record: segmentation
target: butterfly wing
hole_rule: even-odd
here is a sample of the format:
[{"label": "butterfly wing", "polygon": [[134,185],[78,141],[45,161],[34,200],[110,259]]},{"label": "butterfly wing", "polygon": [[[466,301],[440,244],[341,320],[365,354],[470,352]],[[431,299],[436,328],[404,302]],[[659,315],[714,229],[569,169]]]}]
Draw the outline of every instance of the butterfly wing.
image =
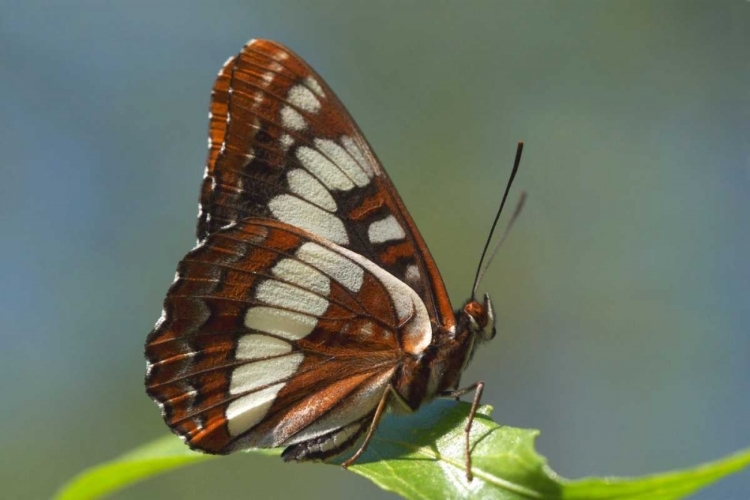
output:
[{"label": "butterfly wing", "polygon": [[167,424],[192,447],[213,453],[228,453],[242,448],[287,446],[289,458],[324,458],[343,451],[367,428],[404,355],[418,355],[432,342],[429,314],[416,292],[372,262],[347,249],[301,229],[269,219],[247,219],[212,233],[180,262],[176,278],[166,297],[163,315],[146,341],[147,393],[161,406]]},{"label": "butterfly wing", "polygon": [[210,117],[208,165],[202,187],[197,234],[200,241],[228,224],[251,217],[270,218],[301,228],[359,254],[406,283],[421,297],[434,324],[449,329],[456,323],[445,287],[430,252],[392,183],[348,112],[321,77],[298,56],[282,45],[266,40],[253,40],[236,56],[229,59],[220,72],[213,89]]}]

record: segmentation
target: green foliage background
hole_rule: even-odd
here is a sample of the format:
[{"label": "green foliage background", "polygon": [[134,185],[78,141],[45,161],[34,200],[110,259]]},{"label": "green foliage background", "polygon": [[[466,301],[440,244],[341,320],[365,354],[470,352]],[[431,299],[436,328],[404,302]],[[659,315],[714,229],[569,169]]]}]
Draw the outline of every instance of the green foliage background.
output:
[{"label": "green foliage background", "polygon": [[[689,467],[750,446],[750,336],[748,330],[750,283],[750,204],[750,65],[750,2],[689,0],[399,2],[222,0],[197,4],[166,0],[41,2],[33,0],[0,4],[0,139],[3,155],[0,189],[0,313],[3,343],[0,351],[1,437],[3,498],[47,498],[72,475],[166,434],[157,409],[142,392],[142,340],[155,321],[178,260],[193,244],[196,203],[205,154],[206,114],[210,88],[220,65],[252,36],[285,42],[319,69],[357,119],[394,180],[437,259],[455,304],[467,296],[478,255],[510,167],[517,139],[527,142],[517,186],[530,192],[526,209],[483,284],[498,306],[499,336],[480,350],[463,381],[485,380],[485,402],[494,406],[493,420],[508,426],[542,430],[536,446],[563,477],[638,475]],[[209,462],[140,484],[115,498],[224,498],[253,492],[262,497],[348,498],[354,487],[362,499],[389,496],[358,476],[320,465],[287,465],[265,456],[243,455]],[[698,494],[696,498],[745,498],[750,490],[750,476],[744,471]]]}]

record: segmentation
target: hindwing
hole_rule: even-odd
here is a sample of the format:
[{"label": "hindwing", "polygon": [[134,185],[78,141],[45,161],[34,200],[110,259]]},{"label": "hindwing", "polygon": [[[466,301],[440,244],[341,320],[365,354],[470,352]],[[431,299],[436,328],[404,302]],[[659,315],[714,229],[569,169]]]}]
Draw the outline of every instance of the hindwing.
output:
[{"label": "hindwing", "polygon": [[163,315],[146,341],[147,393],[161,406],[166,423],[192,447],[213,453],[228,453],[242,448],[287,446],[291,457],[325,458],[347,448],[367,427],[378,404],[405,356],[418,356],[433,340],[429,314],[417,293],[388,272],[354,252],[300,228],[267,219],[247,219],[214,232],[180,262],[176,278],[165,299]]}]

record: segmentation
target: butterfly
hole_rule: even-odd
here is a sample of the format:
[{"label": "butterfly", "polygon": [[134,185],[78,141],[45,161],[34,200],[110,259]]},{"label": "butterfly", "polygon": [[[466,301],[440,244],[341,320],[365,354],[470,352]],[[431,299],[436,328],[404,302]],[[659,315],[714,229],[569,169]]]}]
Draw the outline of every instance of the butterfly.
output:
[{"label": "butterfly", "polygon": [[[479,271],[471,298],[455,313],[434,260],[398,192],[350,115],[322,78],[298,56],[284,46],[268,40],[252,40],[220,70],[211,94],[208,161],[201,189],[197,231],[198,245],[183,258],[164,302],[162,315],[148,336],[144,353],[147,360],[146,391],[159,407],[168,426],[193,449],[218,455],[256,447],[286,447],[281,456],[286,461],[326,460],[362,443],[343,465],[348,468],[364,452],[386,410],[413,412],[436,397],[455,397],[475,391],[466,432],[466,469],[470,480],[469,431],[484,385],[481,381],[459,389],[459,379],[479,343],[495,337],[494,310],[488,294],[481,303],[474,299]],[[512,176],[518,168],[520,146]]]}]

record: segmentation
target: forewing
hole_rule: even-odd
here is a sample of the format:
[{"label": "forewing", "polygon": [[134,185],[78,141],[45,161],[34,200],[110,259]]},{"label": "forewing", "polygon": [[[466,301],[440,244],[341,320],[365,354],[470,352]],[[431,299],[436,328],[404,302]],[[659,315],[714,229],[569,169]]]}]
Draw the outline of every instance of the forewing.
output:
[{"label": "forewing", "polygon": [[176,278],[165,299],[163,315],[146,341],[147,393],[161,406],[166,423],[192,447],[213,453],[227,453],[242,448],[305,444],[304,454],[321,457],[338,451],[361,434],[405,354],[418,355],[430,344],[432,332],[428,312],[418,295],[409,287],[362,256],[298,228],[267,219],[248,219],[213,233],[180,262]]},{"label": "forewing", "polygon": [[253,40],[236,56],[228,60],[220,72],[213,89],[210,117],[208,165],[202,187],[198,225],[199,241],[228,224],[252,217],[272,218],[306,230],[362,255],[409,285],[419,294],[436,326],[453,327],[455,320],[444,285],[429,251],[393,185],[353,120],[326,83],[298,56],[282,45],[266,40]]}]

